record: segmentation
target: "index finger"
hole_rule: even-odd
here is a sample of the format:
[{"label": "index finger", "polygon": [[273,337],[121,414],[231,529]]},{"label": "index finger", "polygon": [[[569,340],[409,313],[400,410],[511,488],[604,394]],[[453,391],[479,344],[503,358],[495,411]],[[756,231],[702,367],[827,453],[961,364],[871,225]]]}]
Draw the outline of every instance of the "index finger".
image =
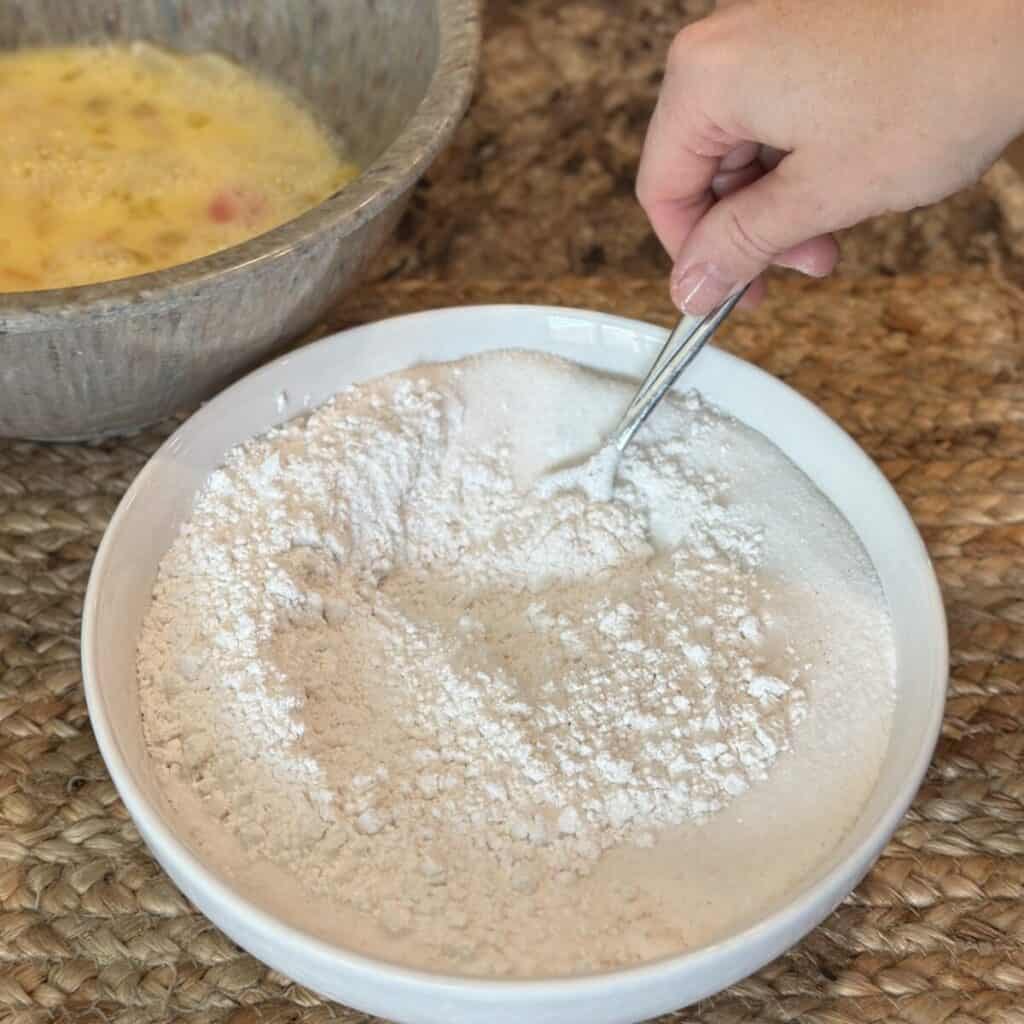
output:
[{"label": "index finger", "polygon": [[[647,132],[637,178],[637,196],[664,248],[673,259],[692,229],[715,201],[712,182],[724,157],[738,147],[750,147],[750,160],[756,155],[756,146],[729,135],[701,113],[693,89],[676,70],[685,58],[685,54],[670,56],[666,74]],[[732,160],[738,167],[747,162],[743,153]]]}]

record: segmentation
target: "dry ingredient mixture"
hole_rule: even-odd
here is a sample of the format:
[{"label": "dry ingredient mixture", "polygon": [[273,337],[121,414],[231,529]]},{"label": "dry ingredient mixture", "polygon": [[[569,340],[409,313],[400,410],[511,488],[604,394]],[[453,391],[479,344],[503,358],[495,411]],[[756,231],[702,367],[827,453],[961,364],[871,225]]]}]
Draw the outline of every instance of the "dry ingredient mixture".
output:
[{"label": "dry ingredient mixture", "polygon": [[851,529],[813,485],[766,440],[692,395],[668,401],[626,452],[611,495],[588,495],[586,474],[545,487],[544,469],[593,448],[629,398],[629,386],[550,357],[499,353],[386,377],[348,390],[317,411],[234,450],[209,480],[161,567],[137,656],[145,732],[170,805],[191,837],[235,883],[293,921],[353,948],[424,968],[483,975],[545,976],[640,962],[713,939],[782,895],[822,859],[854,820],[873,784],[887,742],[892,702],[892,645],[887,609],[872,568]]},{"label": "dry ingredient mixture", "polygon": [[189,261],[256,236],[310,209],[358,174],[312,115],[284,92],[216,53],[184,55],[139,42],[119,45],[31,48],[0,54],[0,283],[0,292],[74,286],[125,277]]}]

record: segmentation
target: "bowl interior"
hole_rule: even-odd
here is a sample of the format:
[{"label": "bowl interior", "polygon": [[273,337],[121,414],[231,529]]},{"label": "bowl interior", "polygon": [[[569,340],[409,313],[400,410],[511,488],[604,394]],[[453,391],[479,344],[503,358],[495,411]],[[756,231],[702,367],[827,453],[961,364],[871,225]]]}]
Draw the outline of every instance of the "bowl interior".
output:
[{"label": "bowl interior", "polygon": [[[485,350],[512,347],[545,350],[599,369],[640,375],[665,337],[661,329],[600,314],[532,307],[483,307],[421,314],[372,325],[327,339],[257,371],[204,407],[153,458],[129,490],[104,539],[90,581],[83,628],[83,664],[92,724],[114,780],[148,843],[171,875],[201,909],[254,954],[317,990],[368,1011],[403,1020],[472,1020],[485,1008],[489,1019],[509,1022],[528,1009],[539,1020],[637,1021],[710,994],[765,964],[826,916],[866,872],[905,812],[930,760],[941,722],[947,669],[945,620],[935,577],[920,537],[896,495],[868,457],[823,413],[777,380],[728,355],[710,348],[687,374],[684,382],[767,436],[815,481],[857,531],[878,571],[892,611],[897,652],[897,704],[891,741],[877,784],[855,827],[794,895],[765,910],[748,928],[710,947],[644,967],[590,978],[522,983],[458,982],[374,963],[295,932],[239,898],[178,839],[150,769],[141,733],[134,663],[136,641],[158,563],[190,509],[194,494],[230,447],[322,401],[347,384],[424,361],[446,360]],[[424,996],[437,1000],[425,1009]]]},{"label": "bowl interior", "polygon": [[0,0],[0,48],[141,39],[185,51],[214,50],[283,84],[303,98],[342,141],[349,156],[364,168],[377,158],[397,136],[424,96],[437,63],[440,43],[439,4],[425,0],[189,0],[137,0],[115,3],[103,0]]}]

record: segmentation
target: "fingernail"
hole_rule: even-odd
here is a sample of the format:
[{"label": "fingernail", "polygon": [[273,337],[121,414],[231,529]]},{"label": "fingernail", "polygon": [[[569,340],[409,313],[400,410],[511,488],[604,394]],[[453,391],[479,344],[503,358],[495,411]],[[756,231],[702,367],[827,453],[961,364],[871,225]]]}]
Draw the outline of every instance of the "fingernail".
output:
[{"label": "fingernail", "polygon": [[784,254],[776,260],[778,266],[796,271],[807,276],[818,278],[828,277],[830,269],[822,269],[820,265],[820,258],[814,253],[799,253],[794,257]]},{"label": "fingernail", "polygon": [[674,302],[682,311],[694,315],[705,315],[715,308],[731,294],[736,288],[735,282],[727,281],[715,267],[705,262],[674,271],[671,280],[671,294]]}]

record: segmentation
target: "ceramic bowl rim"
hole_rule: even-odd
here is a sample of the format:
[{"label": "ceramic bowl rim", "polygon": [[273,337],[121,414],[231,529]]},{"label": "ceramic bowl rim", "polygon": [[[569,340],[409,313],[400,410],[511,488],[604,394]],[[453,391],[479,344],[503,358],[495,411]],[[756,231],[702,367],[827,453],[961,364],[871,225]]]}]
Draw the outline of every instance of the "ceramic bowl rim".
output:
[{"label": "ceramic bowl rim", "polygon": [[0,334],[13,335],[46,331],[66,325],[69,319],[81,316],[107,317],[137,306],[169,305],[203,286],[221,282],[260,263],[278,258],[331,231],[343,238],[355,232],[413,184],[451,138],[469,104],[475,82],[480,53],[480,0],[438,0],[440,40],[437,65],[422,100],[393,141],[353,182],[304,213],[255,238],[195,260],[127,278],[75,287],[0,293]]}]

